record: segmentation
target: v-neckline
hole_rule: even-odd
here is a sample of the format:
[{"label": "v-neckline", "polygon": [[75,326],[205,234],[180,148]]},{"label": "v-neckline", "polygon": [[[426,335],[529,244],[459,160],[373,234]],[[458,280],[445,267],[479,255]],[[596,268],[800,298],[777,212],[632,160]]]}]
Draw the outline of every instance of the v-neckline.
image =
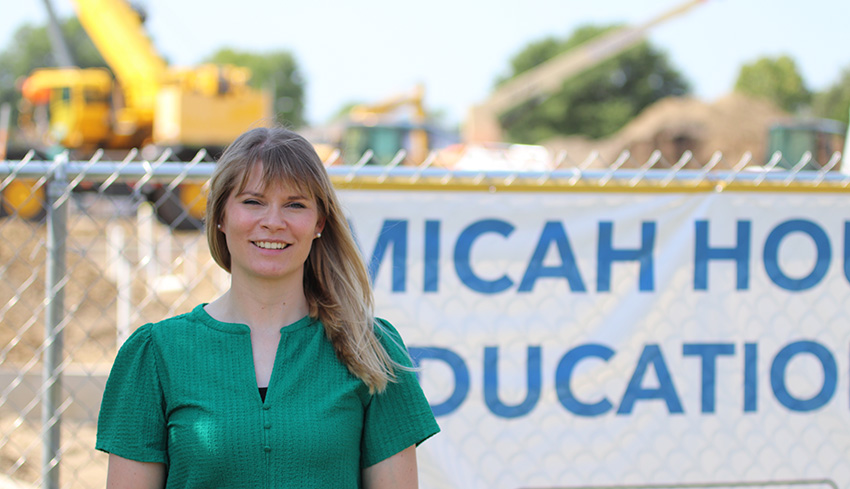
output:
[{"label": "v-neckline", "polygon": [[251,329],[247,324],[226,322],[220,321],[212,317],[205,309],[206,302],[197,306],[193,312],[203,323],[212,328],[223,332],[242,336],[247,338],[249,359],[247,371],[245,375],[249,377],[244,380],[261,404],[265,405],[270,399],[270,391],[276,382],[276,378],[281,374],[277,372],[282,348],[287,335],[317,323],[318,319],[307,316],[281,328],[277,344],[275,348],[272,366],[267,385],[265,400],[260,395],[260,387],[257,381],[256,368],[251,340]]}]

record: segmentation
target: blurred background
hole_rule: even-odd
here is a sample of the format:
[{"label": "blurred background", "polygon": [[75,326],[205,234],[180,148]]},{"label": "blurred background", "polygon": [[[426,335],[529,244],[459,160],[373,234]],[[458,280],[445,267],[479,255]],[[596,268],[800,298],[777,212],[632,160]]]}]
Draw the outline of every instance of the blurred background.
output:
[{"label": "blurred background", "polygon": [[[549,0],[532,0],[519,7],[512,2],[436,1],[420,6],[380,0],[295,5],[257,0],[240,1],[239,8],[196,1],[137,0],[128,3],[142,21],[137,31],[118,41],[108,33],[117,24],[100,2],[76,2],[93,13],[78,15],[71,0],[32,0],[6,3],[0,23],[0,102],[10,104],[9,152],[54,145],[84,149],[96,143],[45,138],[46,126],[24,137],[18,123],[23,82],[37,67],[106,67],[126,93],[157,71],[178,72],[186,92],[187,78],[201,79],[195,84],[223,94],[201,71],[210,63],[248,69],[224,76],[229,84],[238,85],[244,79],[254,89],[270,96],[257,111],[305,132],[328,157],[333,149],[349,149],[344,161],[352,164],[368,147],[376,151],[375,163],[387,163],[400,147],[421,162],[428,150],[479,142],[538,145],[554,152],[566,150],[579,159],[594,149],[609,155],[646,146],[670,146],[669,155],[690,148],[704,161],[704,153],[719,150],[731,158],[751,150],[762,161],[771,124],[803,124],[806,130],[842,135],[850,104],[850,56],[843,48],[850,39],[845,23],[850,11],[847,3],[823,0],[802,3],[755,0],[557,2]],[[112,142],[112,146],[213,146],[220,141],[187,141],[148,134],[150,129],[137,141]],[[567,55],[556,72],[536,72],[549,85],[544,89],[528,88],[538,81],[528,80],[508,90],[506,85],[550,60]],[[143,103],[109,85],[110,108]],[[577,48],[590,40],[619,32],[619,36],[584,52]],[[173,99],[158,106],[159,117],[175,108]],[[55,78],[39,85],[57,87]],[[446,157],[442,162],[455,165],[457,158]],[[56,28],[49,29],[52,10]],[[747,127],[743,134],[729,127]]]},{"label": "blurred background", "polygon": [[[209,257],[203,233],[206,183],[222,148],[251,125],[279,122],[306,134],[321,155],[365,246],[380,314],[405,327],[405,338],[424,357],[423,386],[445,430],[420,452],[422,487],[541,487],[567,483],[614,487],[844,487],[850,479],[847,436],[848,254],[850,167],[841,161],[850,110],[850,3],[831,0],[792,2],[742,0],[553,1],[307,2],[164,0],[4,0],[0,10],[0,461],[0,488],[103,488],[107,456],[92,450],[101,392],[116,351],[135,326],[185,311],[222,293],[230,279]],[[611,344],[612,363],[575,371],[577,399],[618,399],[627,384],[646,396],[634,416],[587,416],[570,403],[572,366],[554,362],[582,342]],[[625,378],[641,379],[655,344],[663,346],[685,403],[683,413],[659,403],[654,390]],[[737,354],[718,370],[718,409],[699,396],[716,389],[687,362],[683,348],[710,340]],[[460,269],[484,276],[534,277],[528,287],[499,294],[461,286]],[[611,249],[617,224],[617,250],[631,255],[611,283],[593,288],[594,271],[608,280],[615,265],[597,266],[604,228]],[[589,291],[562,286],[568,263],[588,276]],[[644,261],[658,255],[659,281],[645,290]],[[823,360],[780,372],[796,354]],[[698,265],[705,281],[711,261],[711,291],[697,286]],[[486,237],[473,254],[472,239]]]}]

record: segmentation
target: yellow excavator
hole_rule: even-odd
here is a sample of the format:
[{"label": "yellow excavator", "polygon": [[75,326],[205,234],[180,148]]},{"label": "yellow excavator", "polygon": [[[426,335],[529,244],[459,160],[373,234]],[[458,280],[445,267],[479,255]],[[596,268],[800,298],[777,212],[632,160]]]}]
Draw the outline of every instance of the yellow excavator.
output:
[{"label": "yellow excavator", "polygon": [[[180,156],[205,148],[209,153],[223,147],[248,128],[268,123],[272,116],[272,96],[249,86],[250,71],[242,67],[209,64],[191,68],[170,67],[156,50],[144,30],[142,16],[125,0],[73,0],[77,18],[111,69],[49,68],[35,70],[22,83],[22,105],[19,118],[21,132],[30,144],[40,148],[61,147],[82,158],[96,149],[169,148]],[[197,227],[205,204],[198,189],[187,183],[175,189],[176,195],[165,195],[155,187],[146,193],[156,206],[160,218],[170,224],[186,228]],[[17,195],[4,195],[4,206],[20,214],[31,212],[32,196],[21,202],[19,191]]]},{"label": "yellow excavator", "polygon": [[[349,110],[339,145],[342,151],[342,159],[345,164],[353,164],[368,150],[373,151],[373,161],[378,164],[386,164],[402,149],[406,150],[408,162],[422,162],[428,155],[430,143],[429,135],[425,126],[426,116],[424,105],[424,88],[421,84],[415,86],[410,92],[394,96],[377,103],[356,105]],[[391,115],[405,108],[409,109],[409,120],[399,120],[391,119]]]},{"label": "yellow excavator", "polygon": [[[486,100],[470,109],[458,144],[452,144],[438,150],[434,164],[454,168],[461,168],[466,151],[473,146],[477,152],[503,151],[506,146],[499,120],[500,115],[529,100],[546,96],[558,90],[565,81],[621,53],[645,39],[648,32],[656,26],[683,14],[709,0],[687,0],[637,26],[626,26],[616,29],[561,54],[515,77],[493,91]],[[437,148],[432,137],[424,127],[423,86],[418,86],[411,93],[399,95],[377,103],[356,106],[350,110],[341,138],[335,145],[342,150],[342,163],[353,164],[368,149],[372,150],[374,163],[385,164],[401,149],[407,150],[406,163],[415,164],[423,162],[429,153]],[[410,122],[400,122],[391,116],[402,107],[414,108]]]}]

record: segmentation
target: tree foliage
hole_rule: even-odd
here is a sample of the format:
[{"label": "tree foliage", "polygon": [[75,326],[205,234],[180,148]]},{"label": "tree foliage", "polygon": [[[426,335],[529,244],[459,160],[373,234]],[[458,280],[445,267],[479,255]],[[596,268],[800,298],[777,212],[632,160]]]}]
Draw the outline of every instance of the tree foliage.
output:
[{"label": "tree foliage", "polygon": [[846,124],[850,124],[850,67],[844,69],[840,79],[835,83],[822,92],[817,93],[813,96],[812,105],[812,111],[815,116],[842,121]]},{"label": "tree foliage", "polygon": [[252,71],[251,85],[259,89],[267,89],[273,93],[274,109],[278,122],[286,124],[296,128],[305,125],[304,112],[304,82],[293,54],[286,51],[275,51],[263,54],[238,51],[224,47],[212,55],[207,61],[218,64],[227,64],[246,67]]},{"label": "tree foliage", "polygon": [[[510,140],[525,143],[538,143],[555,136],[576,134],[596,138],[606,137],[617,131],[646,107],[664,97],[687,94],[690,85],[670,63],[665,54],[644,41],[616,56],[564,81],[560,90],[543,100],[523,104],[502,115],[501,122]],[[591,39],[617,27],[584,26],[576,30],[569,38],[562,40],[552,37],[531,43],[510,60],[511,72],[501,83]]]},{"label": "tree foliage", "polygon": [[737,92],[763,98],[772,102],[786,111],[794,112],[808,105],[812,97],[811,93],[806,87],[803,79],[793,59],[786,55],[775,57],[763,57],[751,63],[746,64],[741,67],[734,89]]},{"label": "tree foliage", "polygon": [[[261,88],[271,88],[274,93],[274,108],[280,121],[298,127],[304,124],[303,82],[294,57],[284,50],[263,54],[240,52],[223,48],[209,58],[210,62],[245,66],[253,70],[252,85]],[[38,26],[27,24],[17,29],[10,43],[0,53],[0,103],[7,102],[16,108],[21,96],[18,85],[20,80],[37,68],[57,66],[46,25]],[[72,17],[60,22],[63,35],[74,63],[81,68],[98,67],[108,67],[76,17]]]}]

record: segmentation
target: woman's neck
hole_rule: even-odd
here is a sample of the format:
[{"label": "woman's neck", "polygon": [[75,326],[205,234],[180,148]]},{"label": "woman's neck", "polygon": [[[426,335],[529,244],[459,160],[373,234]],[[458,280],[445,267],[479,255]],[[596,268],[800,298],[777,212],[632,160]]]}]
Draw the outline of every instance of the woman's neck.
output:
[{"label": "woman's neck", "polygon": [[213,317],[221,321],[246,324],[254,331],[263,331],[276,332],[285,326],[293,323],[307,315],[309,310],[302,284],[288,287],[280,284],[274,285],[249,281],[242,281],[237,277],[232,277],[230,290],[208,305],[206,309]]}]

